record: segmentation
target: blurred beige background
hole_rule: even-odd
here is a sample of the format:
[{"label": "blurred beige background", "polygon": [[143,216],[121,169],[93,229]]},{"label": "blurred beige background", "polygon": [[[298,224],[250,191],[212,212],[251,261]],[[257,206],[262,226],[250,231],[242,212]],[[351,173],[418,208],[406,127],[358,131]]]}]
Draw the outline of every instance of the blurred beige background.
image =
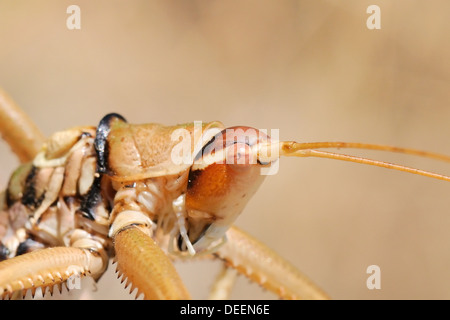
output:
[{"label": "blurred beige background", "polygon": [[[0,83],[47,135],[75,125],[96,125],[104,114],[114,111],[123,114],[131,123],[154,122],[173,124],[197,120],[219,120],[230,126],[244,124],[262,129],[280,129],[280,139],[304,141],[349,141],[390,144],[450,154],[450,89],[449,1],[396,0],[294,1],[233,0],[221,1],[16,1],[0,0]],[[238,225],[266,243],[308,275],[335,299],[450,299],[450,214],[448,210],[449,183],[382,169],[321,159],[282,159],[279,173],[268,178],[238,221]],[[221,264],[209,261],[176,264],[194,298],[204,299]],[[92,293],[90,283],[82,282],[90,290],[68,294],[73,298],[131,298],[115,278],[111,267]],[[450,174],[450,165],[409,157],[369,152],[352,152],[356,154]],[[276,297],[240,276],[231,296],[236,299],[271,299]],[[0,146],[0,187],[4,187],[17,161],[3,142]],[[375,3],[381,7],[381,30],[368,30],[366,7]],[[366,268],[373,263],[381,267],[381,290],[368,290]],[[72,3],[81,7],[81,30],[68,30],[66,9]]]}]

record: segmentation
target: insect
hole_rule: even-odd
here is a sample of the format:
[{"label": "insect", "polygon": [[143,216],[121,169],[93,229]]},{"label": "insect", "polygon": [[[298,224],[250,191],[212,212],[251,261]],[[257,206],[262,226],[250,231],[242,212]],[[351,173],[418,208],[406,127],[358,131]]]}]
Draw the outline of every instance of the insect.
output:
[{"label": "insect", "polygon": [[[172,259],[191,259],[199,257],[216,257],[264,287],[287,299],[328,299],[327,294],[309,279],[280,256],[257,240],[232,225],[269,171],[282,156],[330,158],[393,169],[449,181],[450,177],[390,163],[317,150],[323,148],[357,148],[397,152],[450,161],[448,156],[411,149],[370,144],[335,142],[301,143],[275,140],[259,130],[243,126],[226,128],[219,121],[204,124],[190,123],[173,126],[154,124],[129,124],[121,115],[113,113],[106,115],[96,127],[77,127],[56,133],[44,141],[42,135],[27,116],[20,111],[5,93],[0,92],[0,123],[4,139],[23,163],[11,176],[7,188],[1,195],[0,212],[0,294],[4,299],[42,288],[51,292],[72,277],[89,275],[98,280],[106,270],[110,258],[115,258],[119,273],[147,299],[189,299],[190,295],[173,266]],[[227,296],[220,294],[231,282],[226,271],[214,287],[212,295],[220,298]]]}]

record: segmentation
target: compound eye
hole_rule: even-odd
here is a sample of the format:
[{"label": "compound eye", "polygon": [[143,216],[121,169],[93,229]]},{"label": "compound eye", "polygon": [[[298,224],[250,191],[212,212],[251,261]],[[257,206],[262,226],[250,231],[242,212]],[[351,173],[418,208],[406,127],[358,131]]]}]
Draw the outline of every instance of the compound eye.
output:
[{"label": "compound eye", "polygon": [[251,148],[248,144],[244,143],[237,142],[227,147],[226,153],[226,164],[234,164],[243,165],[256,164],[256,160],[254,156]]},{"label": "compound eye", "polygon": [[238,143],[245,144],[249,146],[253,146],[257,144],[261,140],[267,141],[268,137],[263,133],[255,128],[243,126],[234,126],[236,127],[231,127],[224,130],[225,134],[224,140],[225,138],[227,145],[235,144]]},{"label": "compound eye", "polygon": [[260,163],[257,158],[253,153],[252,147],[261,142],[265,142],[270,141],[270,138],[264,133],[254,128],[243,126],[236,126],[225,129],[218,133],[207,143],[203,147],[201,151],[197,155],[195,159],[195,163],[203,162],[203,166],[213,163],[240,164],[253,164]]}]

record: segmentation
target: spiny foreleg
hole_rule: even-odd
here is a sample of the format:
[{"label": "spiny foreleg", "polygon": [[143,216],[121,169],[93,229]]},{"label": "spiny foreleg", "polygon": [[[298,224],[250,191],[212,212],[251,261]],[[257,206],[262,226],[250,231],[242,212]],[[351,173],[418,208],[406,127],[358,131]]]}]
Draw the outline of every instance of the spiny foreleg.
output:
[{"label": "spiny foreleg", "polygon": [[239,229],[235,227],[231,227],[227,232],[228,241],[216,253],[221,259],[225,260],[228,264],[254,281],[285,299],[329,299],[329,297],[315,284],[288,262],[281,257],[272,250],[254,238]]},{"label": "spiny foreleg", "polygon": [[172,262],[148,234],[138,226],[130,226],[117,232],[114,238],[114,245],[119,275],[123,275],[132,286],[131,289],[138,288],[138,295],[142,293],[145,299],[158,300],[173,300],[190,299],[190,295],[178,275]]},{"label": "spiny foreleg", "polygon": [[67,247],[55,247],[35,251],[0,262],[0,297],[5,298],[11,297],[13,293],[22,290],[24,296],[27,290],[31,289],[33,297],[36,289],[41,287],[43,291],[47,288],[52,292],[55,285],[59,286],[73,276],[91,275],[94,279],[99,277],[104,271],[107,263],[104,255],[100,252],[85,248]]}]

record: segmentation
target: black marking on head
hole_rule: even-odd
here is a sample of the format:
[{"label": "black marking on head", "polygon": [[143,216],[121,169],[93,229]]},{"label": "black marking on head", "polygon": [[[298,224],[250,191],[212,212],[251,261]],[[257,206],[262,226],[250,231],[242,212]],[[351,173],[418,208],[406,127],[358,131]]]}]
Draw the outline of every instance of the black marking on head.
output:
[{"label": "black marking on head", "polygon": [[217,139],[222,137],[223,133],[226,130],[222,130],[222,131],[213,136],[202,148],[198,153],[194,159],[194,161],[198,161],[204,154],[209,153],[209,149],[214,146],[213,145],[213,144],[216,140]]},{"label": "black marking on head", "polygon": [[38,207],[40,205],[44,198],[44,194],[42,194],[40,198],[36,198],[36,194],[35,185],[37,173],[39,169],[37,167],[33,166],[32,167],[27,177],[25,182],[25,186],[23,194],[21,201],[22,204],[33,210],[34,209]]},{"label": "black marking on head", "polygon": [[41,249],[45,247],[44,244],[41,243],[32,239],[33,238],[29,238],[18,245],[16,252],[16,256],[17,256],[31,252],[36,250]]},{"label": "black marking on head", "polygon": [[108,161],[108,154],[109,152],[107,139],[111,128],[111,121],[114,119],[119,119],[125,122],[127,122],[125,118],[120,115],[116,113],[110,113],[103,117],[100,122],[97,128],[96,135],[94,142],[94,146],[97,154],[97,173],[107,173]]},{"label": "black marking on head", "polygon": [[96,177],[93,182],[88,192],[83,199],[80,206],[79,210],[83,216],[91,220],[95,221],[95,209],[99,204],[103,202],[103,198],[101,192],[101,177]]},{"label": "black marking on head", "polygon": [[6,246],[5,247],[1,241],[0,242],[0,261],[6,260],[8,257],[9,253],[10,253],[8,248]]},{"label": "black marking on head", "polygon": [[192,167],[191,170],[189,172],[188,180],[188,184],[187,188],[188,190],[194,186],[197,182],[198,177],[202,174],[203,170],[204,169],[200,169],[192,170]]}]

